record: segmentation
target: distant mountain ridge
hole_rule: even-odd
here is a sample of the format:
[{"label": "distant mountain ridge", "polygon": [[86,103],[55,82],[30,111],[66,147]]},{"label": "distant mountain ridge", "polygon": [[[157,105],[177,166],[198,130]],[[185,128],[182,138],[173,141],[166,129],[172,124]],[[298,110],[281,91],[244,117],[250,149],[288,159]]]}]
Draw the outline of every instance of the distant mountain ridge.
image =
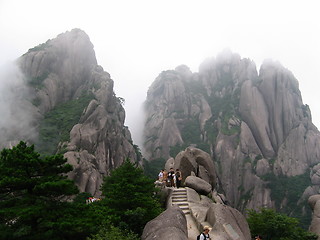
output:
[{"label": "distant mountain ridge", "polygon": [[320,183],[316,171],[320,165],[320,134],[316,127],[312,124],[311,115],[308,105],[303,104],[299,88],[298,82],[291,72],[276,62],[266,60],[262,65],[258,74],[255,63],[229,51],[225,51],[214,59],[210,59],[201,64],[199,73],[192,73],[187,66],[182,65],[173,70],[163,71],[155,80],[149,88],[145,104],[146,120],[144,132],[145,140],[144,147],[145,157],[151,161],[165,162],[168,158],[173,157],[180,151],[191,145],[206,151],[215,159],[220,189],[233,206],[244,212],[246,208],[273,207],[295,216],[303,216],[306,211],[310,211],[306,205],[308,197],[319,192]]}]

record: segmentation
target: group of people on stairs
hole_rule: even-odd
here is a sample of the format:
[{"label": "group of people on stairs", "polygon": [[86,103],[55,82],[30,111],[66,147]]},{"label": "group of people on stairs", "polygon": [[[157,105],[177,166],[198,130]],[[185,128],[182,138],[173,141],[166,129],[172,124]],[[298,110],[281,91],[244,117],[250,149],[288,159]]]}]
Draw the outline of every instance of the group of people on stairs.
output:
[{"label": "group of people on stairs", "polygon": [[178,169],[177,168],[175,172],[173,168],[170,168],[169,172],[168,172],[164,169],[159,172],[158,177],[158,181],[162,182],[168,187],[177,187],[177,188],[181,187],[182,175],[180,170]]}]

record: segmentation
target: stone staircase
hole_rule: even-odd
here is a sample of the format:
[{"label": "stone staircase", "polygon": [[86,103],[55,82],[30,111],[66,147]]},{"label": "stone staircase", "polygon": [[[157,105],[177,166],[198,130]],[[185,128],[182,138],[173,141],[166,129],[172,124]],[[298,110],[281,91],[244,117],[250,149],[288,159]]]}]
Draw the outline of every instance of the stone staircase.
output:
[{"label": "stone staircase", "polygon": [[190,214],[189,204],[188,201],[187,196],[187,192],[185,188],[180,188],[176,189],[177,188],[173,189],[172,198],[172,205],[178,205],[179,207],[184,213],[186,215]]},{"label": "stone staircase", "polygon": [[195,222],[191,214],[188,201],[187,190],[184,188],[172,188],[173,191],[171,195],[171,205],[178,205],[179,207],[184,213],[186,217],[187,223],[188,238],[189,240],[193,240],[197,238],[197,235],[199,235],[199,231]]}]

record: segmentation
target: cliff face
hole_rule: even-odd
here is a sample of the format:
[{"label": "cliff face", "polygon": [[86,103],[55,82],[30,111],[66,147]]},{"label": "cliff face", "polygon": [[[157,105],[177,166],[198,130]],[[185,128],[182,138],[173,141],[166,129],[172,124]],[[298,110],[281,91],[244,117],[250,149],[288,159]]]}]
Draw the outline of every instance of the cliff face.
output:
[{"label": "cliff face", "polygon": [[[296,204],[304,204],[309,196],[319,191],[319,183],[316,176],[316,169],[320,161],[320,133],[312,123],[310,110],[302,101],[298,83],[293,74],[278,63],[270,61],[263,62],[258,75],[255,64],[247,59],[242,59],[239,55],[228,52],[224,52],[215,59],[210,59],[201,64],[199,73],[193,73],[185,66],[180,66],[174,70],[162,72],[153,83],[149,89],[145,105],[146,117],[145,132],[145,156],[151,160],[160,159],[164,161],[190,145],[195,146],[209,153],[214,158],[221,189],[226,195],[231,204],[241,210],[248,208],[275,207],[291,213]],[[296,185],[296,189],[291,189],[296,182],[304,183]],[[294,195],[304,195],[299,199]],[[300,209],[306,210],[303,205]]]},{"label": "cliff face", "polygon": [[100,195],[99,189],[104,175],[108,174],[110,170],[118,166],[128,157],[133,161],[137,161],[137,154],[132,142],[131,135],[128,128],[124,126],[125,114],[121,98],[116,97],[113,91],[113,81],[108,73],[103,70],[97,63],[93,46],[85,32],[78,29],[74,29],[31,49],[17,61],[25,78],[25,82],[29,93],[26,103],[32,108],[29,112],[33,117],[33,127],[36,133],[34,137],[27,140],[33,143],[46,153],[62,153],[75,168],[69,176],[75,180],[81,191],[89,192],[95,195]]}]

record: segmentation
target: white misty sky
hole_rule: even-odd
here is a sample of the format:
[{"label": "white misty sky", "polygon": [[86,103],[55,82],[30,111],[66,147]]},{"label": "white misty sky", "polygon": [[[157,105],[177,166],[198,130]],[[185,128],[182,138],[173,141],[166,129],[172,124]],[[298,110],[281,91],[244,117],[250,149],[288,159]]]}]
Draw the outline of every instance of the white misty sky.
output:
[{"label": "white misty sky", "polygon": [[80,28],[88,34],[94,46],[98,62],[113,77],[116,96],[125,98],[126,122],[132,133],[135,143],[141,144],[140,134],[143,125],[140,106],[146,97],[148,88],[161,71],[172,69],[181,64],[186,64],[194,71],[198,71],[198,67],[206,58],[215,56],[226,48],[254,61],[259,68],[264,59],[272,59],[278,61],[292,72],[298,80],[304,103],[310,106],[314,124],[320,128],[320,107],[316,105],[320,99],[319,93],[320,77],[320,15],[317,1],[273,0],[264,1],[256,0],[227,0],[223,1],[205,0],[190,1],[186,0],[106,0],[102,1],[64,0],[49,1],[43,0],[0,0],[0,66],[17,58],[31,48],[74,28]]}]

